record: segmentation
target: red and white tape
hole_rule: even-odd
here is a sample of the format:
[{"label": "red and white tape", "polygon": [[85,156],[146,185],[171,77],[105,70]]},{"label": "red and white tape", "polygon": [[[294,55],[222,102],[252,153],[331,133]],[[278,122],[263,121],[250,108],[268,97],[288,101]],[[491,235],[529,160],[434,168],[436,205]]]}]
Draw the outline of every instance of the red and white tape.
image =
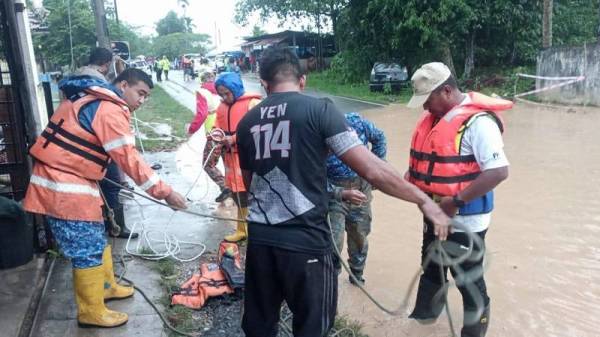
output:
[{"label": "red and white tape", "polygon": [[[555,84],[550,86],[534,90],[519,94],[518,94],[513,97],[517,98],[534,94],[551,90],[583,81],[585,80],[585,76],[571,77],[567,78],[549,77],[545,78],[536,76],[533,78],[540,79],[545,79],[562,80],[569,79],[564,82]],[[526,77],[531,77],[534,75],[529,75]],[[525,74],[516,74],[520,76]]]}]

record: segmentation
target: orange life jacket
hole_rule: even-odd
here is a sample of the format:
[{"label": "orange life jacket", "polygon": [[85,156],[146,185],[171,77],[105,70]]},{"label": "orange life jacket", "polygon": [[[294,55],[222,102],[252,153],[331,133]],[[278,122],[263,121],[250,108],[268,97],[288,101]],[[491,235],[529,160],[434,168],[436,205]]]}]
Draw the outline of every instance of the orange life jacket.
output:
[{"label": "orange life jacket", "polygon": [[[238,124],[248,111],[253,107],[251,103],[255,103],[262,98],[257,94],[245,94],[240,97],[230,106],[222,102],[219,106],[216,113],[216,120],[215,127],[222,129],[226,135],[235,137]],[[228,188],[235,192],[245,192],[245,188],[239,164],[239,159],[236,144],[230,149],[225,151],[223,155],[225,171],[225,183]]]},{"label": "orange life jacket", "polygon": [[[471,102],[456,107],[439,120],[432,114],[426,111],[418,123],[412,138],[409,165],[409,181],[425,192],[439,196],[453,196],[467,187],[482,172],[474,155],[460,155],[460,149],[463,133],[479,116],[489,116],[493,117],[503,132],[504,128],[500,113],[513,107],[513,103],[504,99],[494,98],[477,93],[468,93]],[[484,200],[475,200],[476,205],[467,205],[465,210],[458,213],[463,215],[485,213],[489,212],[493,207],[493,194],[484,195]]]},{"label": "orange life jacket", "polygon": [[[99,99],[97,92],[93,95],[89,94],[73,102],[67,99],[63,101],[51,118],[46,128],[30,149],[30,155],[37,160],[51,167],[92,180],[101,180],[106,172],[106,168],[110,161],[110,157],[106,152],[97,136],[84,129],[79,122],[79,113],[82,107]],[[102,97],[121,105],[124,110],[128,110],[125,102],[116,97]]]},{"label": "orange life jacket", "polygon": [[179,291],[173,294],[171,304],[174,305],[179,304],[194,309],[201,309],[209,298],[233,293],[234,292],[229,286],[226,278],[219,266],[214,263],[203,263],[200,268],[200,274],[195,274],[187,281],[182,285]]},{"label": "orange life jacket", "polygon": [[[42,214],[65,220],[93,221],[98,222],[103,221],[101,206],[103,202],[96,182],[105,176],[105,164],[111,159],[147,193],[158,199],[165,199],[172,191],[171,187],[164,183],[142,158],[135,148],[135,140],[131,132],[129,118],[129,110],[116,93],[108,89],[92,85],[88,85],[91,79],[75,77],[67,80],[67,85],[80,86],[84,89],[77,94],[78,99],[62,101],[43,134],[39,136],[29,152],[36,160],[33,167],[29,185],[23,203],[24,209],[32,213]],[[95,112],[90,127],[94,132],[88,131],[80,124],[79,117],[83,110]],[[99,101],[98,106],[85,108],[86,104],[95,101]]]}]

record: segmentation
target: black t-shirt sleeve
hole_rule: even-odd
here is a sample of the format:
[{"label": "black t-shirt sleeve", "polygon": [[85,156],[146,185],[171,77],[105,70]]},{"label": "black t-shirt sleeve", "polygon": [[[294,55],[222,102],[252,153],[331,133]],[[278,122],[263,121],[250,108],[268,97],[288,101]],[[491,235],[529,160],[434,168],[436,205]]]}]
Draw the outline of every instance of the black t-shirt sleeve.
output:
[{"label": "black t-shirt sleeve", "polygon": [[336,108],[334,104],[325,101],[323,105],[322,104],[322,109],[318,109],[316,118],[319,122],[318,124],[320,133],[325,140],[331,137],[344,132],[348,130],[349,128],[346,122],[344,115]]},{"label": "black t-shirt sleeve", "polygon": [[339,157],[345,153],[348,150],[356,146],[361,144],[355,132],[349,127],[343,114],[331,103],[325,101],[323,109],[317,118],[319,127],[319,131],[326,142],[330,150]]}]

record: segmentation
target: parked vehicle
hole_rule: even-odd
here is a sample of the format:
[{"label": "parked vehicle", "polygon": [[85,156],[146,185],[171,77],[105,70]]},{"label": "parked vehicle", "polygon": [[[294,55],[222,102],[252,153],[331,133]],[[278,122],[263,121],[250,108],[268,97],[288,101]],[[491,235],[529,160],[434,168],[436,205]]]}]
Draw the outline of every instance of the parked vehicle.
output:
[{"label": "parked vehicle", "polygon": [[147,62],[143,60],[133,60],[128,63],[129,68],[130,67],[133,68],[140,69],[150,74],[152,74],[152,69],[151,65]]},{"label": "parked vehicle", "polygon": [[369,88],[371,92],[380,91],[384,91],[385,85],[389,83],[392,92],[399,92],[402,87],[409,85],[409,80],[407,68],[396,63],[390,63],[376,62],[373,67],[371,72],[369,84]]}]

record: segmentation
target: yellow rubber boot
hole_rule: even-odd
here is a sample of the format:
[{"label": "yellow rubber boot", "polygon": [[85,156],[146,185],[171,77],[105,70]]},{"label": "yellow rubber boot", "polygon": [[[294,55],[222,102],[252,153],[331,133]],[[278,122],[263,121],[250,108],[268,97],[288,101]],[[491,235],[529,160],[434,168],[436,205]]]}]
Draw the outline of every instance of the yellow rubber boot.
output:
[{"label": "yellow rubber boot", "polygon": [[103,297],[104,269],[102,265],[97,267],[82,269],[73,269],[73,280],[76,300],[78,308],[78,322],[80,327],[96,327],[109,328],[121,326],[128,321],[128,315],[124,313],[113,311],[106,308]]},{"label": "yellow rubber boot", "polygon": [[[243,240],[247,238],[247,223],[245,222],[238,222],[236,232],[230,235],[224,237],[225,241],[232,242],[238,242]],[[245,206],[244,208],[238,207],[238,218],[241,219],[245,220],[247,218],[248,214],[248,210]]]},{"label": "yellow rubber boot", "polygon": [[127,298],[133,296],[134,292],[134,288],[126,286],[119,285],[116,281],[114,275],[112,255],[111,245],[107,245],[104,250],[103,255],[102,261],[104,269],[104,300],[121,299]]}]

